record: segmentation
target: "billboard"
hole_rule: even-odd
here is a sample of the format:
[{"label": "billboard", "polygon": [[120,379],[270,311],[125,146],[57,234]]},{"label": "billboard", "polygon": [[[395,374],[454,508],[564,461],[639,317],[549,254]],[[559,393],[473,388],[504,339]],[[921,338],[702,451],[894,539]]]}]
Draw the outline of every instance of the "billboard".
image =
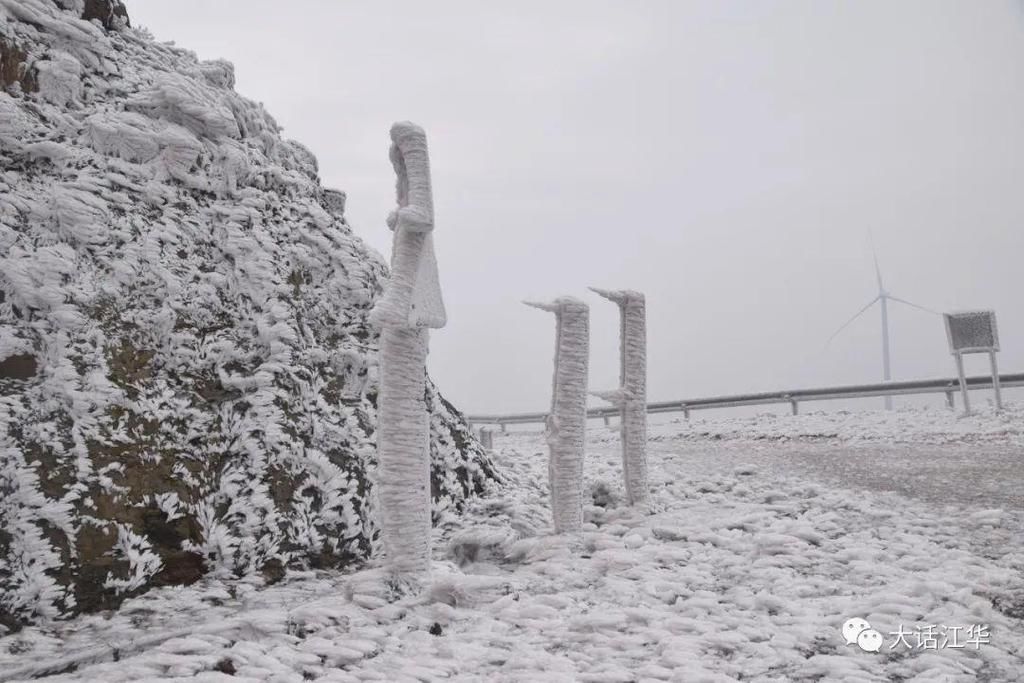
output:
[{"label": "billboard", "polygon": [[998,333],[994,311],[966,311],[944,314],[945,323],[950,352],[956,354],[979,352],[990,352],[999,350]]}]

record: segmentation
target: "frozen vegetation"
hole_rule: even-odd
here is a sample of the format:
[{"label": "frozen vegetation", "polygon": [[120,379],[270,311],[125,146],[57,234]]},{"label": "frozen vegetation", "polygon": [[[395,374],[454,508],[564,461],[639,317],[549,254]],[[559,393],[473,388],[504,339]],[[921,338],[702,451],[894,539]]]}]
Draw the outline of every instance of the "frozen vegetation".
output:
[{"label": "frozen vegetation", "polygon": [[[121,4],[110,0],[0,0],[0,535],[0,623],[6,627],[80,611],[106,609],[150,586],[192,583],[207,573],[278,580],[286,567],[340,567],[367,557],[377,542],[372,473],[376,458],[377,334],[366,321],[387,270],[383,260],[354,235],[344,216],[344,193],[321,187],[315,157],[301,144],[287,140],[265,108],[235,93],[233,67],[225,61],[207,61],[130,27]],[[426,381],[434,515],[456,508],[484,485],[491,467],[460,416]],[[386,122],[381,135],[382,154],[387,150]]]},{"label": "frozen vegetation", "polygon": [[[28,629],[0,640],[0,672],[48,662],[67,667],[58,657],[78,653],[81,665],[52,681],[183,679],[206,681],[435,681],[879,681],[1018,681],[1024,666],[1024,544],[1021,511],[950,502],[936,505],[913,497],[821,483],[821,479],[766,465],[770,457],[784,460],[794,445],[759,441],[691,442],[648,450],[652,515],[625,505],[618,437],[597,427],[586,448],[584,521],[580,534],[552,535],[544,438],[540,433],[496,435],[496,458],[504,464],[508,480],[471,504],[467,515],[445,515],[435,530],[433,579],[424,594],[395,600],[381,589],[376,567],[355,573],[293,572],[273,587],[209,578],[189,587],[158,589],[126,603],[121,612]],[[842,624],[852,617],[866,619],[884,638],[879,653],[867,652],[843,639]],[[951,447],[904,444],[898,452],[911,459]],[[819,457],[840,457],[833,445],[817,443]],[[959,647],[939,646],[956,627]],[[982,626],[984,634],[969,642],[967,628]],[[936,645],[927,640],[927,626],[935,625]],[[909,634],[894,647],[900,627]]]}]

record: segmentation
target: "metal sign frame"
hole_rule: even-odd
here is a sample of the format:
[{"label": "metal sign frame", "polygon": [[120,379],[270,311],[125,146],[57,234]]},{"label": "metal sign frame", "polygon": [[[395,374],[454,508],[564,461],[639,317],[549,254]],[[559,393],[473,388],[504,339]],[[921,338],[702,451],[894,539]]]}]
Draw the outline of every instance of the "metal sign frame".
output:
[{"label": "metal sign frame", "polygon": [[[994,310],[975,310],[973,311],[960,311],[943,314],[949,349],[952,354],[961,353],[986,353],[1000,350],[998,328]],[[990,344],[979,344],[960,346],[956,346],[957,334],[954,328],[958,321],[970,318],[983,318],[988,323],[990,340]]]},{"label": "metal sign frame", "polygon": [[[996,406],[999,411],[1003,408],[996,355],[1000,348],[995,312],[991,310],[972,310],[943,313],[948,345],[951,353],[954,357],[966,416],[971,413],[964,369],[963,356],[970,353],[985,353],[989,355]],[[987,343],[980,343],[976,338],[972,343],[962,344],[960,338],[964,332],[956,329],[958,322],[969,318],[982,319],[988,323],[988,335]]]}]

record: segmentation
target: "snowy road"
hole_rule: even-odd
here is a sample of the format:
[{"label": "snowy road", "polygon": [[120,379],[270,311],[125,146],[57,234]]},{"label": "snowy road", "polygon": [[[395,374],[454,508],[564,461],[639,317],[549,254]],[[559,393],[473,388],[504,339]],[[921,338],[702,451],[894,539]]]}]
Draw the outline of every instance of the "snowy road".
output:
[{"label": "snowy road", "polygon": [[761,469],[774,475],[800,477],[830,486],[893,492],[939,506],[953,504],[971,507],[1024,510],[1024,452],[1020,447],[987,443],[925,445],[873,443],[849,444],[802,442],[699,442],[666,439],[651,441],[650,451],[673,461],[681,468],[699,472],[728,472],[742,463],[754,463]]}]

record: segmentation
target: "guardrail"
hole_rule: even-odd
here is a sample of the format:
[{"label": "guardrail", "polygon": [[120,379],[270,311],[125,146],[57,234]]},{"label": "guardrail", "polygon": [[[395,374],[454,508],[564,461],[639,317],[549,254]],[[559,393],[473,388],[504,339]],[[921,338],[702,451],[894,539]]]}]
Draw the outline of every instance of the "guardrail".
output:
[{"label": "guardrail", "polygon": [[[647,410],[648,414],[675,412],[683,412],[688,419],[691,410],[786,403],[790,403],[793,414],[798,414],[798,402],[915,394],[946,393],[947,405],[954,408],[955,392],[960,391],[957,378],[943,379],[907,381],[759,393],[648,403]],[[548,413],[522,413],[509,415],[470,415],[465,418],[473,425],[500,425],[503,431],[508,424],[543,423]],[[612,406],[587,409],[587,418],[603,418],[607,424],[611,417],[619,415],[619,409]],[[970,390],[992,388],[992,376],[974,376],[967,378],[967,385]],[[1000,374],[1001,387],[1024,387],[1024,373],[1012,374]]]}]

